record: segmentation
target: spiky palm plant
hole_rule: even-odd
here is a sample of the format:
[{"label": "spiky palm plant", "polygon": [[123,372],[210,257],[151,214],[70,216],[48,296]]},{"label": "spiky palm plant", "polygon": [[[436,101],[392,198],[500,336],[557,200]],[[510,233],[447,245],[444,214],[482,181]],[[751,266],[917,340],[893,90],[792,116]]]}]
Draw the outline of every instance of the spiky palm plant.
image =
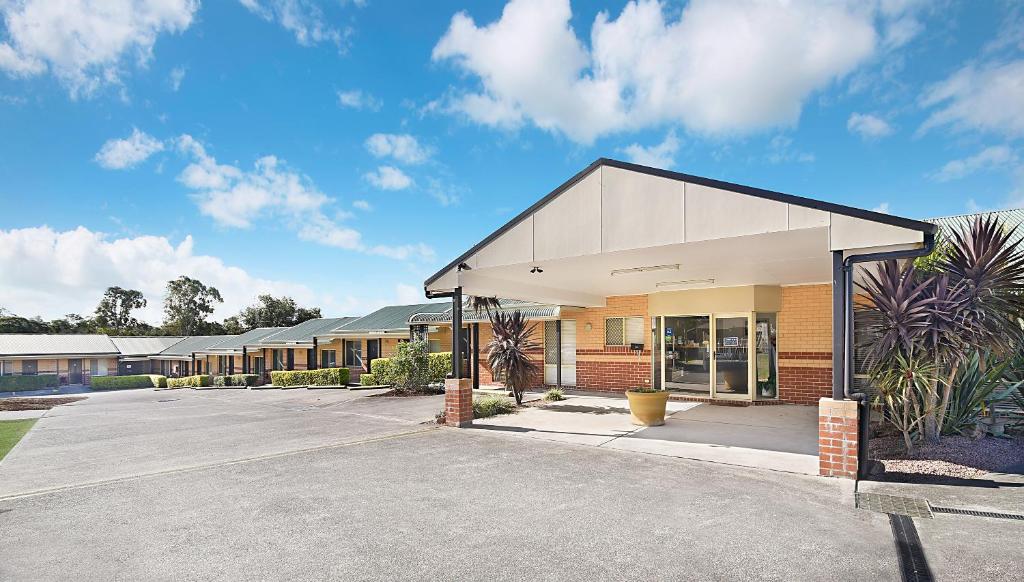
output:
[{"label": "spiky palm plant", "polygon": [[508,313],[498,311],[491,315],[493,337],[487,346],[488,352],[488,361],[492,371],[505,379],[506,386],[512,390],[517,404],[522,404],[523,393],[529,387],[530,381],[539,369],[538,365],[529,358],[529,352],[538,346],[531,339],[536,328],[536,324],[530,325],[528,320],[519,310]]}]

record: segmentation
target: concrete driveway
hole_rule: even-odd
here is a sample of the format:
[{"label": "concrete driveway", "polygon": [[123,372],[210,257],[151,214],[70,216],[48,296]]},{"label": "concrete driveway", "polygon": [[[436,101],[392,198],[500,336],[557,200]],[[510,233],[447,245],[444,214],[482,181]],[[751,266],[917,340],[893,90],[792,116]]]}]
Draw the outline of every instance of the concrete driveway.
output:
[{"label": "concrete driveway", "polygon": [[[495,580],[752,579],[781,580],[896,579],[897,561],[886,516],[853,508],[849,487],[839,481],[512,436],[496,432],[435,428],[421,424],[440,408],[440,399],[365,398],[359,393],[143,391],[96,396],[46,415],[0,466],[0,580],[89,580],[386,579]],[[984,539],[982,533],[967,531],[970,540]]]}]

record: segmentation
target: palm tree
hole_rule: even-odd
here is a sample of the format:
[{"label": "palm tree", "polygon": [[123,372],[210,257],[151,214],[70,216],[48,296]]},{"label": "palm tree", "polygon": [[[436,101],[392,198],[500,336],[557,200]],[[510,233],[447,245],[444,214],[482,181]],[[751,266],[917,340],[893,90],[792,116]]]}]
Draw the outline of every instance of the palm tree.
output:
[{"label": "palm tree", "polygon": [[538,346],[531,339],[537,324],[530,325],[527,319],[519,310],[510,313],[494,312],[491,316],[493,336],[487,347],[489,364],[493,373],[504,377],[506,386],[512,390],[517,404],[522,404],[523,394],[530,384],[531,379],[540,368],[529,357],[529,352]]}]

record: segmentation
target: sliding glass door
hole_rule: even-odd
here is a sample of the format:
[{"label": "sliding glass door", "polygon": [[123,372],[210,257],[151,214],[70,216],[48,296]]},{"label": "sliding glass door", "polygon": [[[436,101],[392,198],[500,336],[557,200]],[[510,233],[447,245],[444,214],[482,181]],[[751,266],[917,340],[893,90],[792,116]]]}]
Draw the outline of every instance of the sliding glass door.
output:
[{"label": "sliding glass door", "polygon": [[715,379],[714,394],[719,397],[748,398],[750,394],[749,315],[715,316]]},{"label": "sliding glass door", "polygon": [[[654,386],[691,396],[747,400],[758,392],[752,388],[762,379],[760,367],[756,377],[752,356],[754,345],[751,331],[754,327],[755,313],[723,313],[706,315],[685,315],[657,317],[654,322]],[[757,364],[763,366],[765,358],[758,353]],[[757,314],[757,323],[766,318],[766,314]]]},{"label": "sliding glass door", "polygon": [[699,396],[709,396],[711,391],[711,337],[710,316],[695,316],[663,317],[663,364],[665,389],[672,390]]}]

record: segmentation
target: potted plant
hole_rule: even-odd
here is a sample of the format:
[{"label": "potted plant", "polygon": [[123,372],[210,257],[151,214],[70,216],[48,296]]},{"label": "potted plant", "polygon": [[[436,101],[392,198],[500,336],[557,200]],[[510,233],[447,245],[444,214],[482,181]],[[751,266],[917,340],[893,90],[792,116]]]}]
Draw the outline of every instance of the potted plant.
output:
[{"label": "potted plant", "polygon": [[664,424],[666,409],[669,392],[644,386],[628,389],[626,393],[629,404],[633,424],[641,426],[659,426]]}]

